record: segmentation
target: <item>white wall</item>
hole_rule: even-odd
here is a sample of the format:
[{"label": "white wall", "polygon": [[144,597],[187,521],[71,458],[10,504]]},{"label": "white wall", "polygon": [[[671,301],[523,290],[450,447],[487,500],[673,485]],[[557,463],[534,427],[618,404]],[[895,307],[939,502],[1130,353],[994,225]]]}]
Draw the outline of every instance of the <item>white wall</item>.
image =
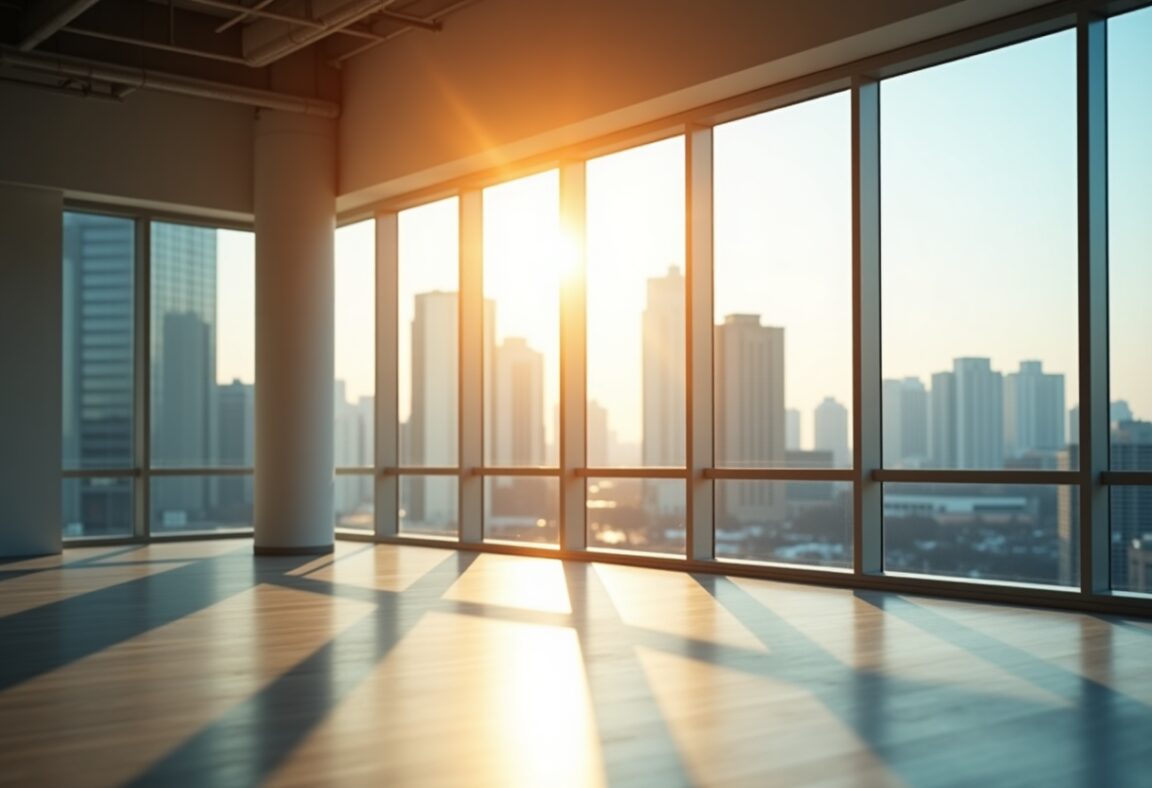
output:
[{"label": "white wall", "polygon": [[60,503],[61,431],[61,314],[62,194],[50,190],[32,189],[0,183],[0,557],[59,552],[61,542]]},{"label": "white wall", "polygon": [[77,98],[9,84],[0,85],[0,180],[55,189],[74,197],[175,210],[195,210],[211,215],[243,220],[253,213],[252,160],[254,110],[248,107],[149,91],[138,91],[117,102]]},{"label": "white wall", "polygon": [[339,211],[349,211],[363,204],[635,125],[1002,16],[1045,0],[827,0],[811,3],[782,0],[484,0],[447,18],[443,32],[413,31],[347,63],[340,133]]}]

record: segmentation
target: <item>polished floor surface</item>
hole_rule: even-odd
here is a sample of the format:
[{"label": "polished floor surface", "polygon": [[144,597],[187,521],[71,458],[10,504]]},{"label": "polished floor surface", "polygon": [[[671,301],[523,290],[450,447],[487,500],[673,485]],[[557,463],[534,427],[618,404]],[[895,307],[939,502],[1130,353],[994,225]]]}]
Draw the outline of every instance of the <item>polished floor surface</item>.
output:
[{"label": "polished floor surface", "polygon": [[319,559],[253,558],[249,541],[77,549],[58,557],[0,562],[0,783],[7,785],[305,786],[890,785],[938,786],[1152,786],[1152,622],[809,587],[726,577],[421,548],[338,543],[335,555]]}]

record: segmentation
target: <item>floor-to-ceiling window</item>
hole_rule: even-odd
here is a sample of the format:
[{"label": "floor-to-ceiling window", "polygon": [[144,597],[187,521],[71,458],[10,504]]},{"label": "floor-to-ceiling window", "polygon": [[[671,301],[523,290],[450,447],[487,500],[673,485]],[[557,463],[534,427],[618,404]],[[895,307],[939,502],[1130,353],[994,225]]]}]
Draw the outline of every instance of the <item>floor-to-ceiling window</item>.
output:
[{"label": "floor-to-ceiling window", "polygon": [[[1110,470],[1123,473],[1152,473],[1152,308],[1148,305],[1152,292],[1152,78],[1152,9],[1144,9],[1108,20],[1108,227],[1110,404],[1109,408]],[[1136,477],[1111,487],[1109,553],[1112,587],[1117,590],[1152,594],[1152,479]]]},{"label": "floor-to-ceiling window", "polygon": [[63,532],[66,539],[186,534],[250,529],[252,520],[252,493],[254,377],[254,251],[252,233],[192,224],[68,211],[64,217],[64,473]]},{"label": "floor-to-ceiling window", "polygon": [[[685,183],[685,138],[678,136],[589,160],[586,166],[586,280],[587,326],[586,453],[590,476],[587,480],[587,544],[591,547],[683,555],[685,549],[686,379]],[[594,476],[596,469],[629,469]]]},{"label": "floor-to-ceiling window", "polygon": [[254,240],[251,233],[169,222],[150,222],[150,347],[149,384],[150,406],[150,463],[149,524],[152,534],[247,529],[252,525],[252,477],[254,430]]},{"label": "floor-to-ceiling window", "polygon": [[560,286],[563,251],[560,247],[559,173],[554,169],[484,189],[483,196],[483,424],[484,464],[489,474],[485,480],[483,533],[490,540],[554,544],[558,542],[559,488],[556,469],[559,455],[559,328]]},{"label": "floor-to-ceiling window", "polygon": [[370,532],[374,530],[375,496],[374,474],[375,460],[375,224],[371,219],[338,228],[335,235],[334,283],[335,302],[334,407],[334,460],[337,474],[334,490],[335,523],[338,528]]},{"label": "floor-to-ceiling window", "polygon": [[397,346],[395,350],[398,361],[398,465],[404,471],[399,479],[398,531],[402,534],[452,537],[458,533],[459,302],[459,201],[455,197],[400,212],[398,220]]},{"label": "floor-to-ceiling window", "polygon": [[770,470],[841,469],[852,468],[852,238],[850,94],[842,92],[723,124],[714,128],[714,358],[714,373],[715,553],[722,558],[847,567],[852,563],[852,497],[850,480],[773,478]]},{"label": "floor-to-ceiling window", "polygon": [[[1069,407],[1076,405],[1078,389],[1076,35],[1067,31],[886,80],[880,85],[881,283],[884,464],[886,468],[973,471],[1076,469],[1076,441],[1068,435]],[[1075,519],[1059,514],[1069,489],[1056,484],[1010,484],[1011,477],[971,484],[964,477],[924,473],[923,482],[888,483],[884,489],[884,567],[889,570],[985,579],[1076,584],[1077,571],[1070,547],[1078,539]]]}]

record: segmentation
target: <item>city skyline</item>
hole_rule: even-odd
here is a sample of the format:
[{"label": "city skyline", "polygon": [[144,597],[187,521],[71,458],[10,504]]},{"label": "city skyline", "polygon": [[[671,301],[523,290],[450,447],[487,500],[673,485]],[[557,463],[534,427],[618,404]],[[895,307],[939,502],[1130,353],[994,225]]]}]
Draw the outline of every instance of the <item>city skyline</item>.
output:
[{"label": "city skyline", "polygon": [[[1070,34],[1055,35],[884,81],[884,340],[882,375],[886,379],[927,378],[957,357],[987,357],[995,368],[1008,369],[1020,359],[1038,360],[1065,375],[1065,406],[1077,402]],[[848,403],[851,392],[848,94],[840,93],[716,126],[716,314],[760,313],[767,323],[787,327],[795,345],[790,358],[807,360],[807,368],[789,368],[789,407],[809,413],[826,395]],[[589,195],[589,285],[596,269],[661,271],[671,264],[683,267],[683,140],[678,137],[626,152],[631,164],[622,166],[623,153],[589,161],[590,177],[602,185]],[[1152,380],[1136,362],[1152,326],[1140,295],[1152,289],[1152,267],[1146,263],[1152,232],[1144,219],[1144,181],[1139,166],[1112,167],[1109,179],[1112,334],[1111,397],[1129,401],[1138,413],[1152,414]],[[339,228],[337,231],[337,374],[356,396],[373,391],[372,220]],[[1115,161],[1142,162],[1146,12],[1109,35],[1109,144]],[[401,275],[411,293],[422,288],[419,278],[446,259],[454,277],[459,264],[456,198],[401,211]],[[557,257],[559,217],[553,217],[554,195],[541,204],[540,194],[552,195],[555,173],[539,179],[522,202],[509,198],[507,214],[550,215],[548,222],[521,222],[516,233],[500,231],[486,253]],[[617,366],[590,372],[590,394],[612,412],[623,442],[640,440],[638,397],[614,393],[609,373],[639,368],[639,357],[623,353]],[[250,321],[251,288],[222,274],[220,320]],[[242,347],[223,348],[217,380],[245,379],[251,351]],[[633,278],[616,283],[611,294],[637,315],[641,311],[642,283]],[[931,210],[927,177],[949,182],[948,211]],[[917,172],[917,162],[940,160],[943,149],[966,152],[947,171]],[[941,320],[940,305],[958,301],[973,315]],[[1038,202],[1018,190],[1032,183],[1054,184]],[[229,232],[220,231],[220,259],[251,254],[233,251]],[[615,211],[634,218],[609,233],[604,222]],[[589,321],[589,343],[613,326]],[[971,172],[1000,173],[992,190]],[[627,180],[650,184],[645,201]],[[1016,233],[1020,224],[1059,232]],[[810,420],[803,422],[804,445],[812,445]],[[1007,330],[997,314],[1028,330]],[[508,332],[534,341],[534,331],[512,329]],[[957,227],[980,226],[982,233],[959,233]],[[931,281],[915,273],[930,268]]]}]

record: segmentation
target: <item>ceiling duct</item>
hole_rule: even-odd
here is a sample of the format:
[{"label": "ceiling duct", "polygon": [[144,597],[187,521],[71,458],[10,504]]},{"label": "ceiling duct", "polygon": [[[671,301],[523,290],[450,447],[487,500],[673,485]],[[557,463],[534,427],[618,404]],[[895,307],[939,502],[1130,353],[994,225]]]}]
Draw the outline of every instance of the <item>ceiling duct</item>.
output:
[{"label": "ceiling duct", "polygon": [[308,26],[272,19],[262,19],[245,27],[243,31],[243,55],[250,65],[257,67],[265,66],[359,21],[392,5],[395,0],[312,0],[309,4],[298,0],[279,4],[276,9],[304,18],[311,6],[311,14],[307,16]]}]

